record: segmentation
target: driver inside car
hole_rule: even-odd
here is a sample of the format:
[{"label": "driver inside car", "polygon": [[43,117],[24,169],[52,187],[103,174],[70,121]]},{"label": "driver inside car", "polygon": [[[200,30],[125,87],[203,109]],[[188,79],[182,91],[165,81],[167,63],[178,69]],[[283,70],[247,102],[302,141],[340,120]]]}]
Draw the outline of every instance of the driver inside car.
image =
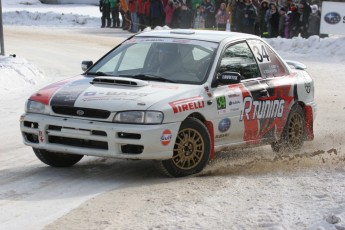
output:
[{"label": "driver inside car", "polygon": [[161,76],[167,77],[173,73],[179,70],[180,66],[177,64],[181,62],[180,58],[178,54],[178,48],[176,44],[171,44],[161,43],[163,44],[159,44],[154,48],[154,52],[153,56],[152,61],[149,65],[148,72],[156,75]]}]

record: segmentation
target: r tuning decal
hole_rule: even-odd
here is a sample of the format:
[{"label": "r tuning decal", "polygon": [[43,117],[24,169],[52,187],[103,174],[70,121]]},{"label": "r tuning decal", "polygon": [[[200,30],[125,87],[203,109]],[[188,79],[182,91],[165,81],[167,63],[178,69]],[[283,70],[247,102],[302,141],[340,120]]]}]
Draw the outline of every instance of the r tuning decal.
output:
[{"label": "r tuning decal", "polygon": [[294,101],[292,86],[288,85],[289,86],[284,86],[276,87],[274,90],[273,96],[268,97],[263,100],[255,100],[247,88],[244,86],[241,87],[243,98],[243,106],[241,112],[240,118],[240,122],[244,122],[244,133],[243,140],[249,143],[256,144],[260,143],[262,139],[276,136],[280,136],[283,130],[291,107]]},{"label": "r tuning decal", "polygon": [[253,97],[245,97],[244,100],[244,108],[241,113],[240,120],[241,121],[243,121],[244,116],[245,116],[247,120],[263,119],[270,118],[281,118],[283,114],[284,110],[285,101],[283,100],[271,100],[257,101],[253,101]]}]

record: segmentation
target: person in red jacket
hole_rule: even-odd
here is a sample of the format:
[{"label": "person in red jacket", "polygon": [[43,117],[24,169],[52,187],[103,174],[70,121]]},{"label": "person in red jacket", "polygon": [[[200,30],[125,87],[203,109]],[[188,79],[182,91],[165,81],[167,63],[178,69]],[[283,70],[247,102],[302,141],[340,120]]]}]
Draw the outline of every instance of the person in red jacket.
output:
[{"label": "person in red jacket", "polygon": [[138,10],[138,0],[129,0],[129,10],[131,18],[131,27],[130,32],[133,33],[137,33],[138,31],[138,14],[137,16]]}]

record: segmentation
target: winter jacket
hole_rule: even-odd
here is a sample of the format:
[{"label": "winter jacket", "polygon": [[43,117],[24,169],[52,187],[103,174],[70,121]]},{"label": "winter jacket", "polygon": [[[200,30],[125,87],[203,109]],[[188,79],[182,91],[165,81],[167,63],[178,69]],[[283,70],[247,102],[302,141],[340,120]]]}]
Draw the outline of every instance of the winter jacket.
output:
[{"label": "winter jacket", "polygon": [[[249,4],[251,5],[245,5],[243,9],[242,25],[247,26],[251,26],[255,25],[256,21],[257,14],[257,10],[253,4]],[[246,16],[247,14],[247,18]]]},{"label": "winter jacket", "polygon": [[229,17],[229,15],[227,11],[225,10],[223,10],[219,9],[216,15],[216,20],[218,24],[226,24]]},{"label": "winter jacket", "polygon": [[310,14],[309,19],[309,23],[308,32],[310,36],[313,35],[319,35],[320,31],[320,19],[321,21],[320,17],[317,12],[315,13]]}]

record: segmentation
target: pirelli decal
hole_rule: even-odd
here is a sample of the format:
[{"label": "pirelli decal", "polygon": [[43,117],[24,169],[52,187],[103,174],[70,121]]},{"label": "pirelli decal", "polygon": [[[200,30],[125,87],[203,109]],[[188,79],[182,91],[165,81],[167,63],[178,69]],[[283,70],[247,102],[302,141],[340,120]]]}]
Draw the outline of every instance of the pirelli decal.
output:
[{"label": "pirelli decal", "polygon": [[204,102],[202,97],[201,96],[198,96],[190,98],[184,99],[183,99],[171,102],[169,102],[169,104],[172,108],[174,113],[178,113],[193,110],[200,109],[205,107],[205,102]]},{"label": "pirelli decal", "polygon": [[269,118],[281,118],[283,115],[284,108],[285,102],[284,100],[260,100],[256,101],[251,97],[245,97],[244,100],[244,108],[241,113],[240,120],[242,122],[244,118],[247,120],[266,119]]}]

